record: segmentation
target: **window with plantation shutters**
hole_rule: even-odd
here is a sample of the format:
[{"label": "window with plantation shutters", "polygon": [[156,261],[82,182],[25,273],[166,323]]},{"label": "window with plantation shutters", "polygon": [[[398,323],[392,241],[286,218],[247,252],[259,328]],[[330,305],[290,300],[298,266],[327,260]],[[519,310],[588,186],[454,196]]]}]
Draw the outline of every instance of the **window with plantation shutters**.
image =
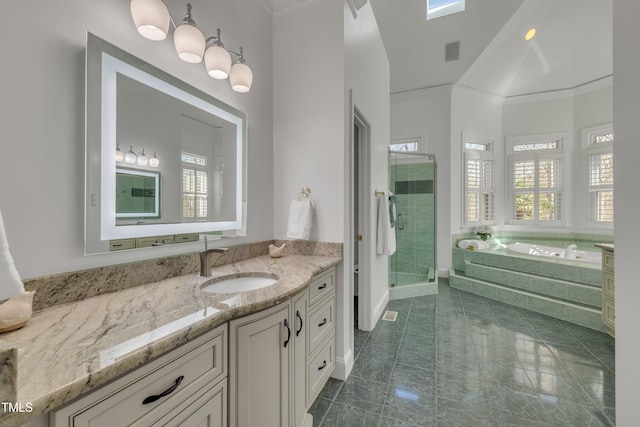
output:
[{"label": "window with plantation shutters", "polygon": [[588,220],[591,224],[603,226],[612,226],[614,219],[614,193],[613,189],[614,179],[614,168],[613,147],[614,135],[611,125],[590,129],[585,132],[586,136],[588,211]]},{"label": "window with plantation shutters", "polygon": [[495,221],[495,162],[493,156],[492,143],[488,141],[479,141],[467,139],[464,144],[464,216],[464,225],[470,227],[485,224],[493,224]]},{"label": "window with plantation shutters", "polygon": [[510,209],[509,216],[511,224],[552,225],[558,225],[563,224],[563,168],[562,135],[543,135],[539,136],[507,138],[508,156],[508,161],[510,173],[509,191]]},{"label": "window with plantation shutters", "polygon": [[194,221],[205,220],[208,215],[208,178],[206,170],[207,160],[205,157],[183,152],[181,155],[182,165],[182,219],[188,221]]}]

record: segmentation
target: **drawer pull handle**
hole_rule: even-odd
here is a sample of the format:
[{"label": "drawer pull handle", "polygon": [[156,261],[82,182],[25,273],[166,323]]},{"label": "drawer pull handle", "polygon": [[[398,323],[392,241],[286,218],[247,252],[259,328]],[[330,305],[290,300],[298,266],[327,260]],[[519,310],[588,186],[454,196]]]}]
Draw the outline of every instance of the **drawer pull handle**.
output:
[{"label": "drawer pull handle", "polygon": [[157,395],[153,395],[148,397],[143,400],[142,404],[148,404],[156,401],[161,398],[166,396],[174,392],[178,387],[184,378],[184,376],[180,376],[175,380],[175,384],[168,389],[161,393]]},{"label": "drawer pull handle", "polygon": [[318,290],[322,290],[326,288],[327,288],[327,284],[326,283],[322,283],[324,284],[320,286],[319,285]]},{"label": "drawer pull handle", "polygon": [[296,315],[300,322],[300,326],[298,330],[296,332],[296,336],[300,336],[299,335],[302,330],[303,326],[303,320],[301,316],[299,311],[297,309],[296,314]]},{"label": "drawer pull handle", "polygon": [[327,365],[327,364],[326,360],[324,360],[322,365],[318,368],[318,371],[320,371],[324,369]]},{"label": "drawer pull handle", "polygon": [[285,342],[284,343],[284,347],[286,348],[290,340],[291,336],[291,330],[289,326],[289,323],[287,319],[284,320],[284,325],[287,329],[287,338]]},{"label": "drawer pull handle", "polygon": [[318,324],[318,327],[321,327],[325,325],[326,323],[327,325],[327,320],[325,317],[322,322]]}]

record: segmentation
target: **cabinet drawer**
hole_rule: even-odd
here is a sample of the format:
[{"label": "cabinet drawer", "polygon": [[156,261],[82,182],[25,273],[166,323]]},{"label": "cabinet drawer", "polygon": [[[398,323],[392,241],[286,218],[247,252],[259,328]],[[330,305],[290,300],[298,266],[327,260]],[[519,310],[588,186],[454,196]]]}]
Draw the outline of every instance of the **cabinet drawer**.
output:
[{"label": "cabinet drawer", "polygon": [[615,289],[614,274],[608,271],[603,271],[603,291],[604,295],[608,296],[613,299],[615,298]]},{"label": "cabinet drawer", "polygon": [[313,353],[323,340],[325,340],[328,335],[334,332],[335,328],[335,298],[330,297],[310,313],[308,325],[309,347],[309,353]]},{"label": "cabinet drawer", "polygon": [[608,269],[612,271],[614,270],[614,253],[609,251],[604,250],[602,255],[603,257],[603,269]]},{"label": "cabinet drawer", "polygon": [[175,236],[175,243],[193,242],[197,242],[199,239],[199,234],[195,233],[190,233],[192,234],[180,234]]},{"label": "cabinet drawer", "polygon": [[[52,427],[61,426],[99,426],[110,427],[116,425],[129,425],[135,423],[148,414],[153,413],[161,416],[208,384],[218,381],[226,376],[226,324],[211,332],[156,360],[88,395],[52,414]],[[179,384],[171,393],[152,402],[143,405],[144,399],[158,395],[174,387],[180,378]]]},{"label": "cabinet drawer", "polygon": [[135,239],[121,239],[117,240],[111,240],[110,243],[110,251],[115,251],[122,250],[133,249],[137,246],[136,245]]},{"label": "cabinet drawer", "polygon": [[331,334],[325,342],[321,346],[315,357],[312,358],[307,367],[307,405],[310,406],[317,397],[329,378],[335,367],[335,335]]},{"label": "cabinet drawer", "polygon": [[309,287],[310,291],[310,301],[311,307],[330,293],[334,293],[335,286],[334,279],[334,273],[335,269],[331,267],[331,269],[318,275],[318,277],[314,278]]},{"label": "cabinet drawer", "polygon": [[603,320],[604,324],[613,330],[615,327],[615,305],[613,300],[607,297],[603,298],[603,308],[602,306]]}]

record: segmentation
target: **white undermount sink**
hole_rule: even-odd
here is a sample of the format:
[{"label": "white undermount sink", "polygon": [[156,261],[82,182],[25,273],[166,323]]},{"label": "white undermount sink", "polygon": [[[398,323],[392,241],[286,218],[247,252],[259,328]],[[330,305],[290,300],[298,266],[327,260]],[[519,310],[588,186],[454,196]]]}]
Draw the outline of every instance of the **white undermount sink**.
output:
[{"label": "white undermount sink", "polygon": [[218,278],[206,283],[201,287],[202,291],[210,293],[232,293],[247,292],[271,286],[278,283],[278,279],[272,275],[253,275],[235,276],[225,277]]}]

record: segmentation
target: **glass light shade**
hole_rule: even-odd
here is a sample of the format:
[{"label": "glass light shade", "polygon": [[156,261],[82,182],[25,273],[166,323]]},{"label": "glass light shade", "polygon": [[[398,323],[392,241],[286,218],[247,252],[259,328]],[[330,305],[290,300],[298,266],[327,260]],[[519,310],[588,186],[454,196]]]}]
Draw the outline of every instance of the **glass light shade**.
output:
[{"label": "glass light shade", "polygon": [[195,26],[188,24],[182,24],[175,29],[174,36],[174,42],[178,56],[185,62],[193,63],[197,63],[201,62],[204,54],[206,43],[203,33]]},{"label": "glass light shade", "polygon": [[235,63],[231,68],[229,76],[230,83],[233,90],[237,92],[248,92],[251,88],[253,76],[251,69],[245,64],[241,63]]},{"label": "glass light shade", "polygon": [[155,151],[154,154],[149,160],[149,166],[154,167],[158,167],[160,163],[159,159],[157,157]]},{"label": "glass light shade", "polygon": [[206,49],[204,56],[205,65],[208,73],[212,78],[219,79],[226,79],[229,75],[232,64],[231,56],[225,48],[215,45],[213,45]]},{"label": "glass light shade", "polygon": [[142,166],[146,166],[149,162],[149,159],[144,152],[144,149],[143,149],[141,154],[137,157],[137,161],[138,165]]},{"label": "glass light shade", "polygon": [[120,148],[118,143],[117,146],[115,156],[117,162],[120,162],[124,160],[125,154]]},{"label": "glass light shade", "polygon": [[124,159],[126,163],[135,163],[137,159],[136,153],[135,155],[134,151],[133,153],[132,146],[129,151],[125,154]]},{"label": "glass light shade", "polygon": [[529,41],[533,39],[535,36],[537,31],[536,28],[532,28],[528,30],[524,37],[525,41]]},{"label": "glass light shade", "polygon": [[131,0],[130,7],[133,20],[138,32],[144,37],[148,39],[157,41],[164,40],[168,34],[170,23],[170,14],[165,4],[160,0]]}]

